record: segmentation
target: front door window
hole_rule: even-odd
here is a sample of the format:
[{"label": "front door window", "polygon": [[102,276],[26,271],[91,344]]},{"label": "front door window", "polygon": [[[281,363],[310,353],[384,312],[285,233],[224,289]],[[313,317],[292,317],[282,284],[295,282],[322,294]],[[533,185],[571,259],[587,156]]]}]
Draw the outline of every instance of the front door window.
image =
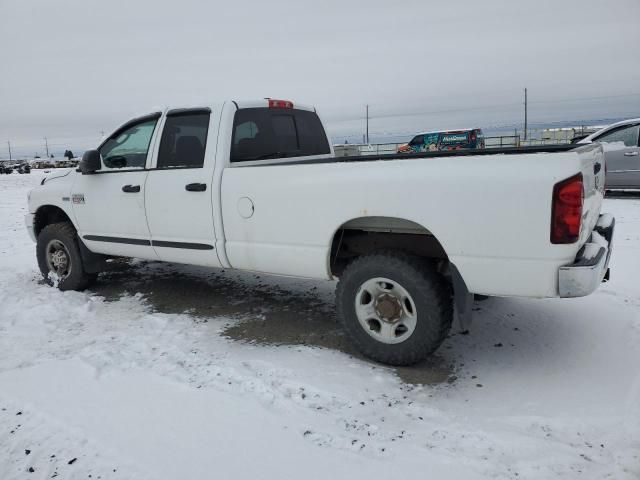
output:
[{"label": "front door window", "polygon": [[153,118],[127,127],[113,135],[99,148],[105,169],[144,169],[151,139],[157,122],[157,118]]}]

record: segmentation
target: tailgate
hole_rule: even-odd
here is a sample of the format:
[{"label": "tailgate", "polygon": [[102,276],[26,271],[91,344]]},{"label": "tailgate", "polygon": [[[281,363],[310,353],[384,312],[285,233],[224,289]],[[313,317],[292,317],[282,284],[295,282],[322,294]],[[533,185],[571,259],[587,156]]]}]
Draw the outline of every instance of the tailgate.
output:
[{"label": "tailgate", "polygon": [[579,155],[580,163],[580,168],[583,176],[584,194],[584,198],[581,230],[579,244],[581,245],[587,242],[598,220],[604,195],[605,175],[605,161],[602,146],[596,143],[580,147],[574,151]]}]

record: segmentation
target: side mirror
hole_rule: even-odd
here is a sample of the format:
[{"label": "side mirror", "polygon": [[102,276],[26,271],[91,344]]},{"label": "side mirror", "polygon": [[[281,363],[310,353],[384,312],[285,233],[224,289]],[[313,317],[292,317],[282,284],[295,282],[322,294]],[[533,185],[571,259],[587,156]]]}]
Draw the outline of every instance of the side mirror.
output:
[{"label": "side mirror", "polygon": [[82,159],[79,163],[78,170],[83,174],[90,174],[96,171],[101,169],[102,164],[101,160],[101,156],[98,150],[88,150],[84,152]]}]

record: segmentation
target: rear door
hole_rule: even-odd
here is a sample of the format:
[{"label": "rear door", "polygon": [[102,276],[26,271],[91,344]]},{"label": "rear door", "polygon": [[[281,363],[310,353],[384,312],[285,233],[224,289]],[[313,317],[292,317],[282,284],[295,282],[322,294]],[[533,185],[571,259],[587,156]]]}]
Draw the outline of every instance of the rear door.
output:
[{"label": "rear door", "polygon": [[161,260],[175,262],[221,267],[215,248],[215,234],[213,216],[213,208],[219,208],[218,196],[212,184],[216,144],[218,115],[214,116],[209,108],[171,110],[167,112],[163,125],[154,167],[148,173],[145,192],[146,210],[153,248]]},{"label": "rear door", "polygon": [[606,183],[606,188],[640,188],[640,149],[639,145],[640,137],[640,124],[633,125],[625,125],[605,133],[599,137],[595,138],[594,141],[600,142],[605,150],[605,156],[607,168]]}]

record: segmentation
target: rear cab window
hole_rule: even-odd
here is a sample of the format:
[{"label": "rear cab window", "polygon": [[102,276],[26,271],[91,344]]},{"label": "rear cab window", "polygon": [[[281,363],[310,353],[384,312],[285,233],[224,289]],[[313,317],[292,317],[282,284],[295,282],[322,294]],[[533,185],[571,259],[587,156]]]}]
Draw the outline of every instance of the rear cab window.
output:
[{"label": "rear cab window", "polygon": [[315,112],[300,109],[278,108],[261,108],[245,108],[237,110],[234,117],[231,152],[231,162],[235,163],[261,160],[323,155],[330,154],[331,150],[324,128],[319,118]]}]

